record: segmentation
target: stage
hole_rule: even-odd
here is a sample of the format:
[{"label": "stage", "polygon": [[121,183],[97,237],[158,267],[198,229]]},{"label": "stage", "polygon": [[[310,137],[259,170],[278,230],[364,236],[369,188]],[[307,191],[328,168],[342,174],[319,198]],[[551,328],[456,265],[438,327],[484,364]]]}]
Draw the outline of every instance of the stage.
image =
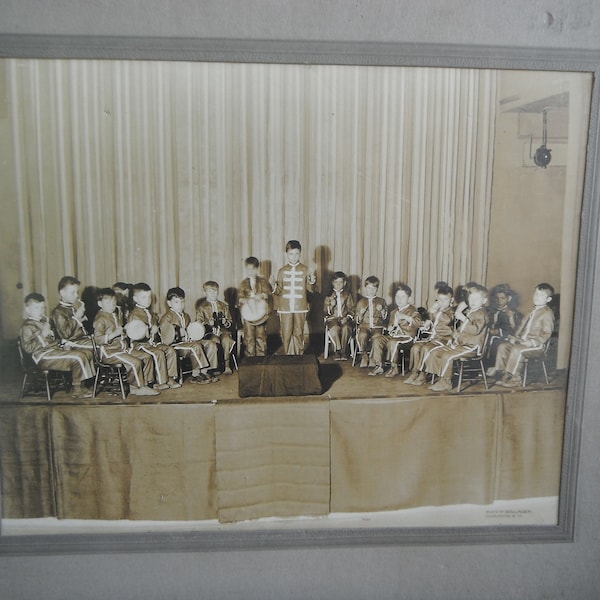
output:
[{"label": "stage", "polygon": [[319,359],[320,395],[239,398],[237,372],[211,385],[184,384],[181,389],[165,391],[156,397],[128,397],[126,402],[105,393],[90,401],[78,401],[58,391],[49,405],[44,398],[26,398],[17,403],[20,375],[17,369],[2,387],[0,402],[0,450],[2,473],[3,519],[64,519],[233,522],[269,518],[318,517],[346,513],[373,513],[449,505],[487,505],[508,500],[556,497],[559,491],[566,384],[565,372],[554,373],[550,385],[533,383],[523,390],[491,386],[487,392],[480,382],[457,392],[442,394],[403,383],[403,378],[370,377],[367,370],[346,362]]}]

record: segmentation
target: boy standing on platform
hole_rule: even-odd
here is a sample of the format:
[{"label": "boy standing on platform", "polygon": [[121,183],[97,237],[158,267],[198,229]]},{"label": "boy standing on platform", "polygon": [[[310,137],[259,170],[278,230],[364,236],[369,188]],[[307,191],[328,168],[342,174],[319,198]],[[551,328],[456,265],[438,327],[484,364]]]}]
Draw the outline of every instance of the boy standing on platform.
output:
[{"label": "boy standing on platform", "polygon": [[534,358],[544,356],[544,346],[548,341],[553,333],[555,321],[553,311],[548,305],[554,294],[554,289],[549,283],[540,283],[535,289],[533,297],[534,308],[522,322],[514,336],[509,336],[508,341],[500,344],[497,352],[495,366],[489,374],[494,376],[497,372],[504,371],[503,376],[498,384],[505,387],[520,387],[522,383],[523,358]]},{"label": "boy standing on platform", "polygon": [[315,273],[300,261],[302,247],[298,240],[290,240],[286,245],[286,253],[288,264],[279,269],[276,280],[271,277],[270,281],[273,288],[273,293],[279,297],[278,312],[280,319],[281,334],[283,342],[283,353],[290,355],[299,355],[304,353],[304,328],[309,308],[308,304],[307,293],[314,291],[316,280]]},{"label": "boy standing on platform", "polygon": [[[246,356],[265,356],[267,348],[267,337],[266,324],[270,313],[272,288],[268,280],[259,275],[259,262],[256,257],[250,256],[244,262],[247,277],[241,283],[238,289],[238,305],[242,313],[244,346]],[[254,304],[264,310],[264,314],[253,320],[244,318],[243,306]]]},{"label": "boy standing on platform", "polygon": [[362,352],[360,367],[363,368],[370,366],[370,363],[367,352],[367,346],[370,340],[374,346],[379,344],[377,338],[383,336],[383,330],[387,322],[388,314],[388,308],[387,304],[383,298],[377,296],[380,280],[375,276],[368,276],[364,282],[364,288],[365,296],[359,300],[356,306],[356,323],[358,328],[357,341],[359,348]]},{"label": "boy standing on platform", "polygon": [[74,276],[63,276],[59,282],[58,289],[60,299],[59,303],[52,311],[50,319],[60,342],[64,344],[68,342],[70,347],[89,352],[90,360],[93,360],[93,344],[84,324],[87,320],[84,303],[79,298],[79,291],[80,281]]},{"label": "boy standing on platform", "polygon": [[326,297],[324,302],[325,322],[330,337],[335,347],[335,360],[347,360],[347,349],[351,334],[354,316],[354,309],[355,303],[353,297],[346,289],[347,279],[345,272],[338,271],[333,273],[331,280],[333,289],[332,293]]},{"label": "boy standing on platform", "polygon": [[179,287],[175,287],[168,290],[166,299],[169,310],[160,318],[159,325],[161,340],[166,344],[171,346],[180,354],[184,356],[189,355],[192,366],[191,383],[206,384],[216,382],[219,378],[214,378],[208,374],[208,370],[211,365],[211,358],[214,368],[217,368],[217,348],[213,341],[207,340],[206,347],[211,356],[207,356],[202,340],[192,340],[187,332],[190,324],[190,317],[185,311],[185,291]]},{"label": "boy standing on platform", "polygon": [[80,399],[91,398],[93,394],[83,386],[83,382],[95,376],[95,367],[89,351],[77,349],[68,341],[61,345],[57,342],[51,326],[45,314],[45,298],[41,294],[32,293],[27,295],[24,301],[25,319],[20,330],[20,338],[23,351],[30,355],[35,364],[42,369],[48,369],[60,371],[70,371],[75,392],[74,396]]},{"label": "boy standing on platform", "polygon": [[152,303],[152,290],[148,284],[141,282],[133,285],[133,300],[135,304],[128,317],[128,328],[135,321],[140,321],[145,327],[145,333],[140,339],[132,340],[132,346],[136,349],[144,351],[151,356],[154,362],[156,381],[155,389],[163,390],[170,388],[178,388],[182,386],[176,380],[178,374],[177,353],[172,347],[158,342],[158,316],[149,310]]},{"label": "boy standing on platform", "polygon": [[205,326],[207,332],[204,339],[222,347],[224,358],[224,375],[231,375],[232,371],[230,367],[230,357],[235,343],[229,330],[232,325],[232,320],[230,310],[228,304],[218,299],[219,289],[219,284],[215,281],[206,281],[202,287],[207,297],[196,305],[196,320]]},{"label": "boy standing on platform", "polygon": [[130,383],[130,394],[152,396],[161,393],[148,387],[147,383],[154,380],[154,364],[151,356],[145,352],[128,347],[123,329],[119,321],[119,316],[117,310],[117,300],[115,291],[109,287],[98,290],[97,297],[97,302],[100,309],[94,319],[94,339],[98,347],[99,355],[102,362],[113,365],[118,364],[124,365],[127,370]]}]

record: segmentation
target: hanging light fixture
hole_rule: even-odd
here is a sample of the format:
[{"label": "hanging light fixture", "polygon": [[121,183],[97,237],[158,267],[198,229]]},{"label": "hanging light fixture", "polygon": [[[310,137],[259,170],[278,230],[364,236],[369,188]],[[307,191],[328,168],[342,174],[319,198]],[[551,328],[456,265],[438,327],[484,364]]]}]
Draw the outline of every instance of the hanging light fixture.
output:
[{"label": "hanging light fixture", "polygon": [[551,161],[551,149],[548,149],[546,145],[547,143],[547,112],[545,109],[543,112],[543,130],[542,145],[537,149],[533,158],[536,165],[541,167],[546,168]]}]

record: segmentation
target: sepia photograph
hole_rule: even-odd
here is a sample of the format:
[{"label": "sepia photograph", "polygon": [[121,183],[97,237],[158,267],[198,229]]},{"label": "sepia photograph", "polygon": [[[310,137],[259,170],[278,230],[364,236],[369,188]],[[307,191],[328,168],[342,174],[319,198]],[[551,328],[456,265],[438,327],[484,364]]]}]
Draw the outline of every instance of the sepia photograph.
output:
[{"label": "sepia photograph", "polygon": [[560,540],[572,536],[577,430],[569,408],[581,398],[576,376],[584,332],[590,264],[582,225],[596,160],[589,147],[594,73],[584,70],[428,66],[255,61],[0,58],[1,286],[2,358],[0,396],[0,546],[37,548],[60,538],[64,544],[120,539],[136,544],[236,545],[311,543],[368,543],[374,535],[396,544],[433,540]]}]

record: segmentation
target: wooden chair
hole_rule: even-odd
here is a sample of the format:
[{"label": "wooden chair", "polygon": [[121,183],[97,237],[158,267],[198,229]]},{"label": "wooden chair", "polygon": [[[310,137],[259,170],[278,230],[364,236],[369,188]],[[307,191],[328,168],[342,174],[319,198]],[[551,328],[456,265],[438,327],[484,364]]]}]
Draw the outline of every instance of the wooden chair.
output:
[{"label": "wooden chair", "polygon": [[524,365],[522,377],[522,386],[526,387],[529,370],[530,365],[541,367],[544,377],[545,382],[548,386],[550,382],[547,369],[546,362],[548,358],[548,353],[550,346],[550,338],[542,347],[542,351],[541,355],[528,357],[524,354],[523,359]]},{"label": "wooden chair", "polygon": [[458,377],[457,392],[461,391],[463,382],[476,382],[483,380],[486,391],[489,389],[487,381],[486,370],[483,362],[486,355],[489,342],[489,334],[487,331],[483,343],[478,353],[474,356],[468,357],[461,357],[455,361],[455,373]]},{"label": "wooden chair", "polygon": [[68,393],[71,389],[72,385],[70,374],[68,371],[61,371],[41,368],[35,363],[30,355],[23,350],[20,339],[17,339],[17,345],[20,362],[23,372],[23,378],[19,396],[20,401],[25,395],[32,396],[46,396],[49,403],[51,401],[53,392],[63,390]]},{"label": "wooden chair", "polygon": [[94,361],[96,368],[96,374],[94,379],[93,392],[94,399],[100,391],[105,391],[110,394],[115,395],[119,395],[125,401],[129,392],[129,384],[126,366],[122,364],[109,364],[102,361],[100,349],[94,341],[93,346]]},{"label": "wooden chair", "polygon": [[394,360],[399,354],[398,363],[400,367],[402,376],[406,375],[405,374],[405,366],[406,360],[410,355],[410,349],[414,341],[401,340],[397,340],[395,343],[390,357],[385,359],[385,366],[393,366]]}]

